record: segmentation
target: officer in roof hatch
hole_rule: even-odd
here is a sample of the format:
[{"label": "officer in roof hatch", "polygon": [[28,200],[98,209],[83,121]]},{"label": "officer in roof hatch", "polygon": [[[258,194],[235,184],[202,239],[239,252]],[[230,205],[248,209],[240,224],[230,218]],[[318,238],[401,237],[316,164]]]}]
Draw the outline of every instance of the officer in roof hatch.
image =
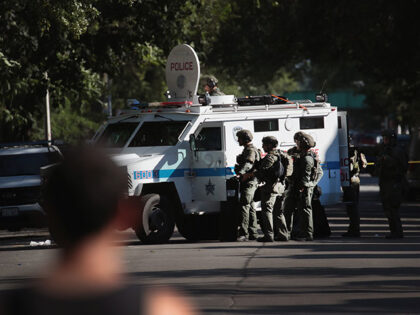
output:
[{"label": "officer in roof hatch", "polygon": [[218,87],[218,80],[213,76],[208,76],[206,79],[206,81],[204,86],[205,92],[209,94],[211,96],[220,96],[225,95]]}]

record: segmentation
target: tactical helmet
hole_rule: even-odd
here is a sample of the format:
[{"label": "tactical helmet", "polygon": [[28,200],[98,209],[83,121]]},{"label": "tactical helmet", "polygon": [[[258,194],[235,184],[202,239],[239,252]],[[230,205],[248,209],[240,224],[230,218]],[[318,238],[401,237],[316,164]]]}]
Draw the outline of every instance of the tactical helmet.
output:
[{"label": "tactical helmet", "polygon": [[251,132],[249,130],[243,129],[241,130],[239,130],[236,134],[236,136],[246,142],[251,142],[253,140],[253,136]]},{"label": "tactical helmet", "polygon": [[277,141],[276,137],[272,136],[267,136],[263,138],[262,141],[263,144],[271,144],[273,147],[277,147],[278,143],[278,139]]},{"label": "tactical helmet", "polygon": [[316,143],[312,136],[306,133],[300,131],[294,134],[294,140],[298,140],[301,144],[302,145],[308,148],[310,148],[315,147]]},{"label": "tactical helmet", "polygon": [[206,83],[210,88],[214,88],[216,85],[217,87],[218,81],[214,76],[211,75],[207,77],[207,79]]}]

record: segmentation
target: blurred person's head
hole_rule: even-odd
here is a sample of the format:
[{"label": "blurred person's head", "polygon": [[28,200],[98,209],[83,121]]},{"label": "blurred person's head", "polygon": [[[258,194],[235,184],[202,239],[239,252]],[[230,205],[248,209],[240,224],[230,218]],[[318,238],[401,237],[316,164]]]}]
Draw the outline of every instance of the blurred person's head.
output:
[{"label": "blurred person's head", "polygon": [[42,198],[43,205],[48,216],[50,233],[57,244],[67,252],[70,252],[85,240],[109,227],[117,215],[119,201],[127,190],[127,177],[120,168],[118,168],[110,158],[101,152],[88,148],[79,148],[68,153],[63,162],[51,168],[46,177],[43,186]]}]

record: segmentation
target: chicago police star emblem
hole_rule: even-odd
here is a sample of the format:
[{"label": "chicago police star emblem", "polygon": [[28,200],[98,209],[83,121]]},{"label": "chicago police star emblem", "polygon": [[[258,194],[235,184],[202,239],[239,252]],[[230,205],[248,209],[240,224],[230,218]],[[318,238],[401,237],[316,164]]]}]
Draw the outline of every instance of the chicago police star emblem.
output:
[{"label": "chicago police star emblem", "polygon": [[206,195],[212,194],[213,196],[214,194],[215,186],[211,181],[209,177],[209,180],[207,184],[205,186],[206,191]]}]

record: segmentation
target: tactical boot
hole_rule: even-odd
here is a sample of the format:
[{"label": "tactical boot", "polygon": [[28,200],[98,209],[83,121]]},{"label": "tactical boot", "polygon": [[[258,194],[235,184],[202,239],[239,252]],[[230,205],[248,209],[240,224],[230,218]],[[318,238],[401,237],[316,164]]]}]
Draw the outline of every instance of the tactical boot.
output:
[{"label": "tactical boot", "polygon": [[245,236],[239,236],[237,239],[237,241],[242,242],[248,241],[248,238]]},{"label": "tactical boot", "polygon": [[301,242],[309,241],[313,241],[313,237],[294,237],[293,240]]},{"label": "tactical boot", "polygon": [[288,241],[288,238],[284,236],[275,236],[274,239],[275,241],[279,241],[286,242]]}]

